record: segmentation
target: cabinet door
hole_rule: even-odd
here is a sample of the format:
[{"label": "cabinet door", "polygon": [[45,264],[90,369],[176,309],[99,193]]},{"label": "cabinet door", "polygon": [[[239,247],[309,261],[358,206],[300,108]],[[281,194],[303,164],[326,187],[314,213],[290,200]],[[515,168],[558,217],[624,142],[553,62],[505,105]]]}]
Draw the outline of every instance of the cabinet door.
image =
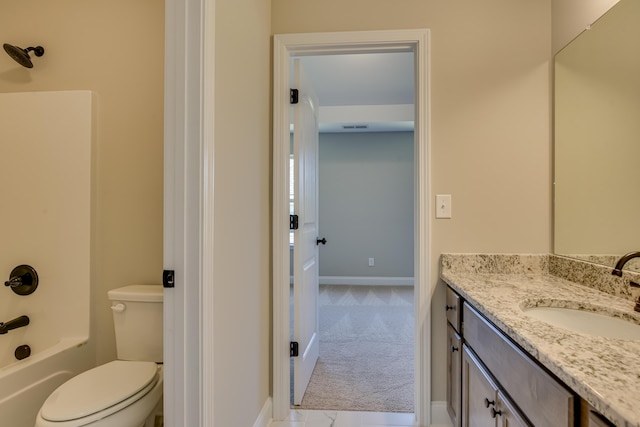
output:
[{"label": "cabinet door", "polygon": [[497,427],[496,417],[492,416],[491,409],[494,409],[497,398],[497,387],[475,356],[466,345],[463,345],[462,362],[462,420],[461,425],[464,427]]},{"label": "cabinet door", "polygon": [[531,427],[531,426],[520,413],[518,409],[513,404],[500,390],[498,393],[498,399],[496,405],[496,409],[494,413],[496,415],[498,424],[499,427]]},{"label": "cabinet door", "polygon": [[449,287],[447,287],[446,292],[446,302],[445,311],[448,322],[453,326],[457,333],[461,333],[461,300],[459,295]]},{"label": "cabinet door", "polygon": [[461,339],[450,324],[447,324],[447,331],[448,350],[447,357],[447,409],[454,427],[461,427],[461,417],[460,417],[461,403]]}]

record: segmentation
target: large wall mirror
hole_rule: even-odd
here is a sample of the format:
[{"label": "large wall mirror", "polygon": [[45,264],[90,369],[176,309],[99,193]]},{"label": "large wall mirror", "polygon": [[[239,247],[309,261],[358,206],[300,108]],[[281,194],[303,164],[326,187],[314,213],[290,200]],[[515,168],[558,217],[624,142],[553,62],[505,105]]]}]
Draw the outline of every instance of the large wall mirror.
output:
[{"label": "large wall mirror", "polygon": [[[554,250],[556,254],[585,259],[602,264],[611,265],[624,253],[640,250],[640,0],[621,0],[596,22],[555,56],[555,113],[554,127],[555,161]],[[627,267],[640,271],[640,263],[629,263]]]}]

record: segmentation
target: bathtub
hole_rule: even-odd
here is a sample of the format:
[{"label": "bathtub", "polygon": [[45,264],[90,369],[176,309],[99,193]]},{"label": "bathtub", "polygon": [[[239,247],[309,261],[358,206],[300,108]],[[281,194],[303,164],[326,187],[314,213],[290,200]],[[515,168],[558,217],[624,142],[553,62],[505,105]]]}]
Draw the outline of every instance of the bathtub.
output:
[{"label": "bathtub", "polygon": [[[88,347],[86,338],[63,338],[49,347],[38,352],[37,347],[30,357],[19,361],[12,357],[14,361],[0,367],[0,426],[15,427],[33,427],[38,410],[53,390],[72,377],[90,368]],[[0,345],[4,339],[10,338],[12,331],[5,335],[0,335]]]}]

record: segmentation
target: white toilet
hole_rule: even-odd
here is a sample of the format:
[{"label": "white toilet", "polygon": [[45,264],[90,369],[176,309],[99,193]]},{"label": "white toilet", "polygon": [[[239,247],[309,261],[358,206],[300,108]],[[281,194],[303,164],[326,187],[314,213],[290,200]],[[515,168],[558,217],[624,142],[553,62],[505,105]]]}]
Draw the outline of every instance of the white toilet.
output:
[{"label": "white toilet", "polygon": [[46,400],[38,413],[35,427],[153,427],[156,415],[162,409],[163,373],[162,369],[163,353],[162,339],[163,335],[163,287],[155,285],[132,285],[108,291],[108,296],[111,301],[114,320],[118,360],[113,361],[79,374],[57,388]]}]

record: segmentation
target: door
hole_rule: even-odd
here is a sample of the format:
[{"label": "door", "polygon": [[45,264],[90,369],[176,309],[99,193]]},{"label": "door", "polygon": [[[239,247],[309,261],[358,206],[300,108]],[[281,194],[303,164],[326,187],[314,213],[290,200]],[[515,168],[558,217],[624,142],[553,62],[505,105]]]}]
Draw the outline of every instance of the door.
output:
[{"label": "door", "polygon": [[461,379],[461,339],[454,329],[451,324],[447,324],[447,339],[448,343],[447,362],[447,409],[452,421],[454,427],[461,427],[461,422],[460,414],[461,408],[461,395],[460,391]]},{"label": "door", "polygon": [[498,400],[496,405],[497,409],[496,413],[498,416],[498,427],[532,427],[524,418],[511,400],[500,391],[498,393]]},{"label": "door", "polygon": [[299,59],[294,59],[294,86],[298,91],[298,103],[293,105],[294,130],[293,134],[294,160],[294,210],[298,217],[298,229],[294,231],[294,251],[293,262],[294,268],[293,301],[293,340],[298,343],[298,356],[294,358],[294,405],[300,405],[316,364],[319,352],[318,309],[318,249],[317,245],[318,231],[318,182],[317,178],[318,160],[318,132],[317,103],[313,89],[306,79]]},{"label": "door", "polygon": [[[462,364],[462,421],[461,425],[464,427],[496,427],[495,408],[498,388],[494,383],[480,363],[466,345],[463,345]],[[490,411],[494,408],[494,414]]]}]

